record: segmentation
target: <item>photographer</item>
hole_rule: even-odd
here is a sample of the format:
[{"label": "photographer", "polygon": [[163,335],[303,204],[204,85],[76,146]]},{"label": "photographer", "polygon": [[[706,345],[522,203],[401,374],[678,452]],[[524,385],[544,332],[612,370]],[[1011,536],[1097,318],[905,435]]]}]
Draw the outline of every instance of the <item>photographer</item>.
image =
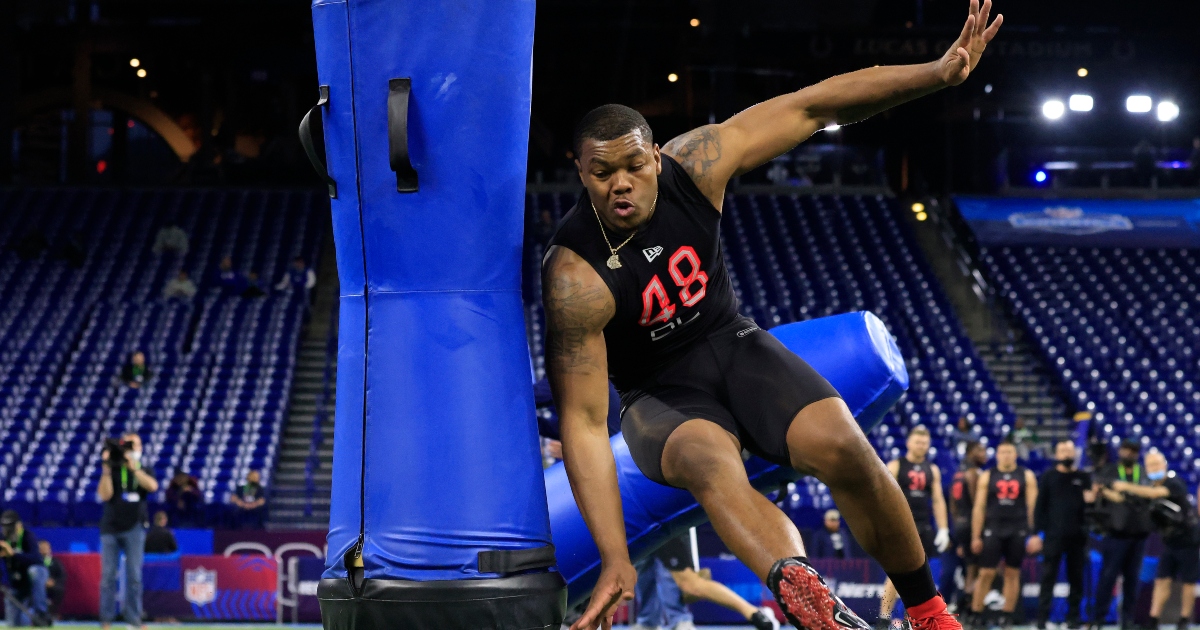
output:
[{"label": "photographer", "polygon": [[1152,598],[1150,628],[1157,628],[1160,614],[1169,596],[1174,579],[1181,581],[1181,617],[1178,630],[1186,630],[1191,617],[1195,600],[1195,584],[1200,578],[1200,533],[1196,509],[1191,505],[1187,488],[1184,482],[1168,469],[1165,457],[1157,450],[1147,455],[1145,462],[1146,477],[1151,481],[1149,486],[1136,485],[1121,481],[1112,483],[1112,490],[1152,501],[1150,511],[1152,519],[1162,536],[1165,549],[1159,560]]},{"label": "photographer", "polygon": [[15,511],[7,510],[0,517],[0,556],[3,560],[8,574],[9,588],[3,589],[7,626],[12,627],[28,624],[35,626],[51,626],[47,610],[46,586],[49,575],[38,548],[38,540],[32,532],[26,529]]},{"label": "photographer", "polygon": [[98,497],[104,504],[101,522],[101,558],[102,574],[100,590],[100,617],[103,629],[107,630],[115,617],[118,566],[120,553],[124,551],[126,558],[126,582],[123,612],[126,621],[133,628],[141,628],[142,596],[142,572],[146,514],[146,495],[159,489],[157,481],[143,470],[140,464],[142,449],[141,438],[135,433],[128,433],[117,439],[107,439],[102,455],[103,469],[98,489]]},{"label": "photographer", "polygon": [[1091,617],[1091,626],[1095,628],[1100,626],[1108,611],[1118,577],[1123,577],[1123,595],[1120,622],[1122,628],[1132,628],[1139,580],[1146,540],[1151,528],[1149,500],[1127,491],[1131,488],[1150,485],[1150,481],[1139,463],[1141,446],[1137,440],[1127,439],[1118,448],[1118,461],[1097,472],[1095,478],[1099,491],[1097,498],[1107,516],[1107,525],[1099,546],[1102,557],[1102,565]]}]

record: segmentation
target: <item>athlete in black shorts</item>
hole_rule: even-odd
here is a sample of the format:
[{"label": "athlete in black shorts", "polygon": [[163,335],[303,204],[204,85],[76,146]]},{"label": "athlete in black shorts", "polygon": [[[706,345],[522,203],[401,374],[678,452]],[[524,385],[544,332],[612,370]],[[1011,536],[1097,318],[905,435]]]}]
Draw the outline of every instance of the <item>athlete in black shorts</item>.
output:
[{"label": "athlete in black shorts", "polygon": [[[986,447],[976,441],[970,441],[966,445],[960,469],[956,471],[951,484],[949,503],[953,527],[953,536],[958,558],[963,568],[963,581],[957,600],[957,611],[967,611],[970,607],[970,596],[973,592],[978,568],[977,558],[971,550],[972,526],[972,516],[974,508],[974,496],[981,468],[987,461]],[[946,574],[943,568],[943,580]]]},{"label": "athlete in black shorts", "polygon": [[827,125],[851,123],[966,79],[1001,24],[1000,16],[988,26],[992,0],[973,1],[961,36],[940,60],[922,65],[865,68],[753,106],[720,124],[706,125],[669,141],[660,151],[643,116],[625,106],[605,105],[586,114],[573,137],[578,173],[586,190],[553,237],[543,263],[543,299],[547,320],[546,363],[561,421],[564,461],[576,500],[599,549],[603,563],[588,611],[573,627],[577,630],[607,625],[617,604],[632,597],[636,574],[628,556],[616,473],[605,424],[608,377],[622,394],[624,435],[637,466],[652,480],[692,491],[728,548],[769,586],[792,624],[810,630],[867,627],[834,597],[805,559],[800,534],[786,515],[749,485],[741,455],[742,449],[816,477],[827,484],[860,544],[878,560],[893,580],[915,624],[924,628],[960,628],[937,595],[920,540],[901,493],[838,394],[820,375],[752,321],[741,316],[721,255],[719,224],[727,181],[786,152]]},{"label": "athlete in black shorts", "polygon": [[[927,557],[933,557],[949,548],[950,540],[946,506],[943,495],[940,470],[938,466],[926,460],[931,441],[930,433],[923,425],[912,428],[907,437],[905,458],[888,462],[888,469],[903,491]],[[878,627],[889,626],[897,595],[894,585],[888,579],[881,597]],[[931,524],[931,516],[937,527],[936,534]]]},{"label": "athlete in black shorts", "polygon": [[1038,488],[1036,478],[1030,470],[1018,465],[1016,447],[1012,442],[1004,441],[996,449],[996,466],[980,475],[977,486],[972,526],[972,549],[978,556],[979,569],[972,607],[973,625],[980,622],[985,597],[994,580],[997,566],[1002,559],[1005,563],[1002,626],[1009,628],[1019,595],[1021,564],[1027,552],[1036,555],[1040,550],[1041,539],[1033,534],[1033,517]]}]

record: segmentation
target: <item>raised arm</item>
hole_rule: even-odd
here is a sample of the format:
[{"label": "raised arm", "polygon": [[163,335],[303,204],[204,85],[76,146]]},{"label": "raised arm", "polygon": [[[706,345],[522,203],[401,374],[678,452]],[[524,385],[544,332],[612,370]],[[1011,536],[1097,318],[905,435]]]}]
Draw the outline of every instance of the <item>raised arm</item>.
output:
[{"label": "raised arm", "polygon": [[547,319],[546,366],[560,421],[563,460],[574,497],[600,552],[603,567],[587,611],[572,628],[590,630],[603,620],[608,619],[621,601],[632,599],[637,577],[629,558],[615,463],[609,441],[607,422],[608,406],[608,367],[603,329],[614,314],[615,304],[611,293],[599,275],[577,253],[562,247],[553,247],[543,263],[543,303]]},{"label": "raised arm", "polygon": [[941,59],[923,64],[868,68],[830,78],[809,87],[762,102],[739,113],[722,123],[703,126],[673,139],[662,150],[681,163],[705,195],[720,209],[726,183],[734,176],[749,171],[784,153],[831,123],[846,124],[860,121],[893,107],[947,87],[961,84],[976,66],[987,45],[998,31],[1003,21],[1000,15],[988,26],[992,0],[985,0],[981,9],[978,0],[971,0],[969,15],[960,36]]}]

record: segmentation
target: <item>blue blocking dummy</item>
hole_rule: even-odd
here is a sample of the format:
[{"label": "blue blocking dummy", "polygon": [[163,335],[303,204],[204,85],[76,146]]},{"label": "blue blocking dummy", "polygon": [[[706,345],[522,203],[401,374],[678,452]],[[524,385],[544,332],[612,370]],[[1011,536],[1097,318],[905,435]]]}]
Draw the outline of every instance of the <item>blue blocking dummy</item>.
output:
[{"label": "blue blocking dummy", "polygon": [[[317,0],[312,4],[321,99],[301,124],[301,140],[329,188],[342,297],[329,554],[319,593],[326,628],[559,628],[565,583],[556,571],[534,417],[520,285],[520,263],[530,104],[534,0]],[[323,123],[325,160],[315,148],[316,123]]]},{"label": "blue blocking dummy", "polygon": [[[864,431],[871,431],[907,389],[909,381],[902,356],[883,323],[871,313],[857,312],[780,326],[769,331],[826,378],[839,392]],[[631,557],[636,562],[648,556],[664,543],[687,529],[706,521],[706,516],[690,493],[661,485],[645,477],[636,466],[622,437],[619,433],[611,441],[616,460],[626,529]],[[568,605],[576,605],[590,594],[600,571],[599,553],[573,498],[563,466],[560,462],[546,471],[545,478],[558,568],[569,584]],[[746,464],[752,486],[768,492],[777,488],[780,482],[796,478],[796,472],[753,456]]]}]

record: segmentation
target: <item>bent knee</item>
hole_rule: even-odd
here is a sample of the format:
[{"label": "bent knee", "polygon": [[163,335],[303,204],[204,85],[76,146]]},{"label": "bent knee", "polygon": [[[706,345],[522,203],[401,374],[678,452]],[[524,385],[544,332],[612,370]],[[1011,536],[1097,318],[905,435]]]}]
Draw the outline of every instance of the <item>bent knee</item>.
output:
[{"label": "bent knee", "polygon": [[[868,477],[882,464],[856,422],[840,399],[836,399],[837,405],[824,405],[825,401],[814,403],[800,413],[789,432],[789,449],[792,466],[802,472],[816,476],[828,484]],[[815,422],[810,422],[804,415],[817,405],[823,405],[824,417]]]},{"label": "bent knee", "polygon": [[696,492],[715,483],[745,480],[744,466],[740,454],[740,446],[732,435],[714,423],[704,420],[690,420],[679,427],[667,438],[662,457],[662,467],[664,478],[672,485]]},{"label": "bent knee", "polygon": [[685,570],[672,572],[672,575],[678,587],[684,595],[691,596],[695,596],[700,588],[702,579],[695,571],[686,568]]}]

